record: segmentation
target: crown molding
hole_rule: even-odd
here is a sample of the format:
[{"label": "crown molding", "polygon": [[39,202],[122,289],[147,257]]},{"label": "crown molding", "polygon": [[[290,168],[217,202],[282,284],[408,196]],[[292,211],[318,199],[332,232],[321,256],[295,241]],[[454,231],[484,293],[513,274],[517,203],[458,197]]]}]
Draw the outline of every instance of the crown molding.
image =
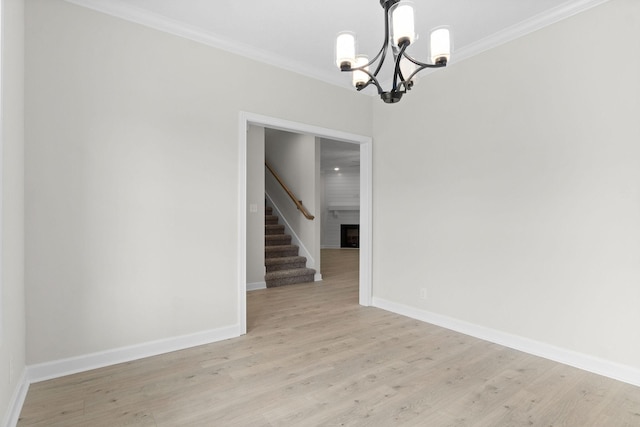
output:
[{"label": "crown molding", "polygon": [[[164,32],[185,38],[260,62],[310,77],[330,84],[346,88],[353,88],[340,72],[330,73],[322,71],[301,62],[280,56],[255,47],[230,40],[201,28],[184,23],[117,0],[64,0],[68,2]],[[455,51],[451,65],[477,55],[575,15],[611,0],[574,0],[565,2],[558,6],[507,28],[494,34]],[[426,74],[435,70],[426,70]]]},{"label": "crown molding", "polygon": [[199,27],[184,23],[117,0],[64,0],[70,3],[125,20],[200,43],[241,56],[260,62],[320,80],[333,85],[347,87],[339,74],[325,73],[300,62],[245,44],[230,40]]},{"label": "crown molding", "polygon": [[473,43],[459,50],[455,51],[455,59],[452,64],[472,57],[486,51],[507,43],[578,14],[587,10],[605,3],[611,0],[574,0],[565,3],[506,28],[490,36]]},{"label": "crown molding", "polygon": [[[574,0],[565,3],[513,25],[464,47],[465,48],[455,49],[452,53],[452,59],[447,68],[454,66],[458,63],[492,49],[517,39],[578,14],[587,10],[605,3],[611,0]],[[421,72],[419,77],[423,77],[429,74],[444,70],[444,69],[427,68]],[[390,86],[391,80],[383,83],[384,86]]]}]

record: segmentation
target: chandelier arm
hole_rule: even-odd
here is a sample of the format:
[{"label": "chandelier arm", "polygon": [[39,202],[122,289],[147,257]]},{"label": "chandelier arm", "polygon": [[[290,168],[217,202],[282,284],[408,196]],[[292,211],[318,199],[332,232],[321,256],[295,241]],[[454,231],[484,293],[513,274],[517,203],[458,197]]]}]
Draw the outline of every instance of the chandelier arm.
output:
[{"label": "chandelier arm", "polygon": [[370,77],[369,81],[365,84],[357,86],[355,90],[360,91],[372,84],[376,86],[379,94],[383,93],[383,90],[380,84],[375,75],[365,68],[372,64],[368,63],[360,67],[354,68],[344,69],[340,72],[349,72],[360,71],[366,74]]},{"label": "chandelier arm", "polygon": [[379,52],[376,56],[372,61],[372,63],[376,61],[380,56],[380,62],[379,62],[373,75],[377,76],[381,69],[386,57],[387,52],[389,45],[390,31],[389,20],[390,18],[389,13],[390,5],[386,4],[384,7],[385,25],[385,35],[384,39],[383,44]]},{"label": "chandelier arm", "polygon": [[404,42],[400,48],[400,50],[397,55],[395,63],[393,79],[392,92],[398,91],[398,79],[399,77],[403,83],[405,81],[403,77],[400,65],[400,62],[403,56],[407,57],[405,53],[407,47],[409,46],[409,42]]},{"label": "chandelier arm", "polygon": [[378,94],[382,94],[383,90],[377,79],[375,75],[371,74],[368,70],[367,70],[362,67],[354,69],[355,70],[361,71],[367,74],[370,78],[368,82],[366,84],[355,88],[359,91],[360,91],[365,88],[372,84],[373,84],[377,87],[378,93]]},{"label": "chandelier arm", "polygon": [[410,82],[414,77],[417,74],[421,71],[427,67],[418,66],[414,72],[410,75],[408,79],[405,80],[405,82]]},{"label": "chandelier arm", "polygon": [[[361,67],[368,67],[374,65],[378,60],[380,61],[376,67],[375,71],[372,75],[375,76],[378,74],[384,62],[386,55],[387,48],[386,44],[388,43],[388,36],[385,40],[385,44],[380,50],[374,58],[366,64]],[[357,70],[361,68],[354,68],[351,70]]]},{"label": "chandelier arm", "polygon": [[[359,92],[373,83],[376,87],[379,95],[385,92],[377,79],[378,72],[379,73],[386,58],[387,52],[389,45],[389,11],[390,5],[384,5],[385,12],[385,37],[382,46],[374,58],[366,64],[356,68],[351,68],[347,70],[340,70],[343,71],[361,71],[367,74],[370,78],[367,83],[356,88]],[[378,63],[374,72],[372,73],[365,69],[375,64],[377,61]],[[391,3],[396,3],[392,1]]]},{"label": "chandelier arm", "polygon": [[430,64],[419,61],[409,55],[403,51],[402,56],[417,66],[417,67],[410,76],[405,80],[401,73],[400,75],[402,79],[402,83],[407,89],[407,82],[410,82],[418,73],[427,68],[441,68],[446,67],[447,63],[446,62],[435,64]]},{"label": "chandelier arm", "polygon": [[[391,46],[392,51],[394,60],[394,71],[399,62],[402,57],[401,53],[403,53],[395,46]],[[401,80],[403,80],[403,76],[401,68],[399,74]]]},{"label": "chandelier arm", "polygon": [[[389,40],[388,27],[388,19],[385,26],[386,28],[386,35],[383,44],[381,48],[374,58],[366,64],[356,68],[351,68],[340,71],[347,71],[351,72],[356,71],[361,71],[366,73],[371,79],[364,85],[356,89],[359,91],[367,87],[373,83],[377,88],[379,94],[383,93],[383,90],[376,77],[380,71],[383,64],[385,60],[387,52]],[[373,74],[364,68],[370,67],[375,64],[379,59],[379,62]]]},{"label": "chandelier arm", "polygon": [[[372,59],[366,64],[361,67],[357,68],[352,68],[345,71],[350,71],[355,70],[366,71],[362,68],[372,66],[379,60],[380,60],[373,74],[368,72],[366,73],[372,77],[377,76],[385,60],[389,44],[389,24],[388,7],[384,5],[385,9],[385,37],[382,46],[374,58]],[[376,86],[380,87],[379,85]]]},{"label": "chandelier arm", "polygon": [[427,68],[441,68],[447,66],[446,62],[437,64],[430,64],[421,62],[415,59],[403,51],[402,54],[405,58],[419,67],[420,67],[420,70]]}]

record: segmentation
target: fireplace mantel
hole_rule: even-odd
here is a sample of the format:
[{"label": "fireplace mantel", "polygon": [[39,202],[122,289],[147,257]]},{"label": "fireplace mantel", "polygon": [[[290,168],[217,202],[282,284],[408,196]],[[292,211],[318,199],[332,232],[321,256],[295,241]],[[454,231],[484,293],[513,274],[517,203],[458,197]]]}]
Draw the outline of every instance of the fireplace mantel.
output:
[{"label": "fireplace mantel", "polygon": [[327,204],[329,212],[330,211],[356,211],[360,210],[360,207],[359,202],[350,203],[340,202],[331,202]]}]

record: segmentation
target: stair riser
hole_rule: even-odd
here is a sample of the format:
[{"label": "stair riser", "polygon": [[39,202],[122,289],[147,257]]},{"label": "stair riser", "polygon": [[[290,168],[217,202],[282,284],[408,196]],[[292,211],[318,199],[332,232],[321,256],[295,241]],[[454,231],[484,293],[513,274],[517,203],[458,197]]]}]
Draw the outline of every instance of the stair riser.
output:
[{"label": "stair riser", "polygon": [[271,248],[265,248],[265,258],[289,257],[298,255],[298,248],[283,248],[281,249],[275,246]]},{"label": "stair riser", "polygon": [[303,276],[299,276],[280,279],[274,280],[273,281],[267,280],[266,283],[267,288],[269,288],[289,285],[314,282],[314,275],[307,275]]},{"label": "stair riser", "polygon": [[266,225],[265,228],[265,235],[283,235],[284,233],[284,226],[282,225]]},{"label": "stair riser", "polygon": [[265,215],[265,224],[271,225],[275,225],[278,224],[278,217],[276,216]]},{"label": "stair riser", "polygon": [[265,236],[265,246],[274,246],[291,245],[291,236],[285,235],[274,235],[272,236]]}]

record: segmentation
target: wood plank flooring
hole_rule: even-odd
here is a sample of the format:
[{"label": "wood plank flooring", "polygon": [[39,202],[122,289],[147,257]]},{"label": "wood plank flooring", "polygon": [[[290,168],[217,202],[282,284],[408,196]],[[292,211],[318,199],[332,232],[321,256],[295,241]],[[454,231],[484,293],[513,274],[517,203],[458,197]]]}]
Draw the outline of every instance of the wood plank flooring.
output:
[{"label": "wood plank flooring", "polygon": [[640,388],[605,378],[375,308],[358,306],[357,268],[358,250],[323,250],[323,284],[306,284],[255,291],[248,293],[248,335],[234,339],[39,383],[30,387],[18,426],[30,426],[474,426],[640,426]]}]

